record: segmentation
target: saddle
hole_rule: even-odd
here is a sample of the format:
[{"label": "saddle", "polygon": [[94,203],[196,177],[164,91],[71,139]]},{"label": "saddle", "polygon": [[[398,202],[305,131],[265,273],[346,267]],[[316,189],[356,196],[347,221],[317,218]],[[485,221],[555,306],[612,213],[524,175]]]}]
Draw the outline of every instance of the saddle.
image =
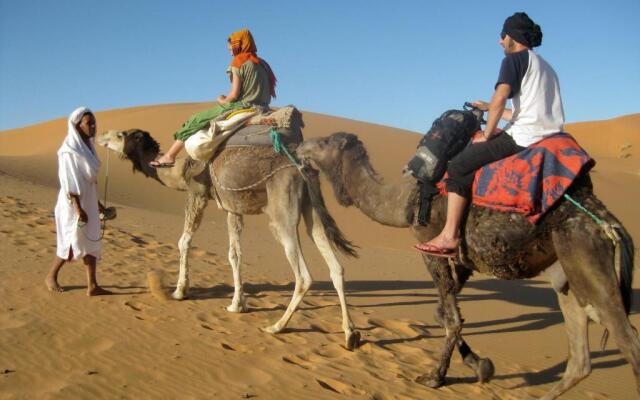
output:
[{"label": "saddle", "polygon": [[472,203],[482,207],[503,212],[512,212],[523,214],[533,225],[562,198],[576,179],[588,173],[596,163],[569,133],[561,132],[549,136],[513,155],[486,165],[476,172],[472,192]]},{"label": "saddle", "polygon": [[185,141],[185,149],[192,158],[199,161],[210,161],[219,152],[223,149],[230,146],[272,146],[271,135],[272,131],[277,132],[280,136],[281,141],[284,145],[301,143],[303,139],[301,130],[304,125],[301,114],[294,106],[287,106],[274,111],[266,111],[262,109],[253,108],[236,110],[231,110],[212,120],[208,129],[204,129],[197,132]]},{"label": "saddle", "polygon": [[271,131],[275,130],[280,136],[282,143],[286,145],[293,144],[300,144],[303,140],[302,129],[304,125],[302,118],[302,114],[293,106],[286,106],[269,113],[255,115],[249,118],[244,126],[237,130],[224,144],[225,147],[234,146],[273,146],[270,136]]},{"label": "saddle", "polygon": [[[511,156],[486,165],[476,172],[472,192],[472,204],[501,212],[514,212],[525,215],[528,221],[535,224],[566,192],[578,177],[587,173],[595,165],[595,161],[578,144],[572,136],[564,132],[559,132],[544,139]],[[431,200],[437,194],[446,195],[444,182],[446,163],[469,143],[471,138],[480,126],[482,115],[474,114],[478,119],[469,116],[467,111],[449,110],[434,122],[431,128],[419,143],[416,153],[405,168],[405,174],[415,177],[418,181],[419,197],[419,209],[416,220],[416,225],[425,225],[429,218]]]}]

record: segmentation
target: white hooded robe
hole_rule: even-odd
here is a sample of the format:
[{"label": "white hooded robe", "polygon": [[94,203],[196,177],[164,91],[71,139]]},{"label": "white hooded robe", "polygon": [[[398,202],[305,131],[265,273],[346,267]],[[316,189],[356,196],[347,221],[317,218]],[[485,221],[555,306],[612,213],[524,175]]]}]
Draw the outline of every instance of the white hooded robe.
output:
[{"label": "white hooded robe", "polygon": [[[55,209],[55,216],[57,236],[57,256],[63,259],[68,260],[71,248],[74,260],[80,259],[86,255],[91,255],[99,259],[101,252],[100,226],[97,190],[97,181],[100,162],[95,152],[93,138],[90,139],[90,147],[85,144],[76,128],[83,115],[91,112],[87,107],[80,107],[71,114],[68,120],[68,130],[66,138],[58,151],[58,158],[60,189]],[[86,212],[88,219],[87,223],[82,227],[78,226],[79,216],[76,212],[69,194],[75,194],[79,196],[82,209]]]}]

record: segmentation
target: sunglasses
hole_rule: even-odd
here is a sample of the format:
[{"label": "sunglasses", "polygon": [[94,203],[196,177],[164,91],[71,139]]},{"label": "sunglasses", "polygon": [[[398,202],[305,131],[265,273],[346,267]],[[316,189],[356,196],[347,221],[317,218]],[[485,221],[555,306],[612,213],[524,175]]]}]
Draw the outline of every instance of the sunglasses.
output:
[{"label": "sunglasses", "polygon": [[506,36],[507,35],[505,31],[501,31],[500,36],[502,40],[504,40]]}]

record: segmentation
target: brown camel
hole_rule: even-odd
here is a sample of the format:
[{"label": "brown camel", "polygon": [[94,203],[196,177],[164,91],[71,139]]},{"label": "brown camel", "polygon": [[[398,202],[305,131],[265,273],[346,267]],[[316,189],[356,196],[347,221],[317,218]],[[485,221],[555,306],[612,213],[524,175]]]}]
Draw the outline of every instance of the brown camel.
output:
[{"label": "brown camel", "polygon": [[[564,317],[569,343],[569,356],[563,378],[543,398],[553,400],[590,374],[591,369],[587,331],[589,318],[602,324],[613,337],[622,354],[631,365],[636,378],[636,388],[640,394],[640,341],[628,319],[632,293],[633,245],[630,237],[618,221],[593,194],[590,178],[585,174],[570,189],[570,195],[601,219],[612,225],[619,236],[620,277],[615,273],[616,248],[615,243],[591,217],[563,199],[534,226],[521,215],[494,211],[471,205],[464,228],[464,240],[459,257],[450,263],[441,258],[424,256],[424,260],[439,292],[439,312],[446,331],[444,348],[437,366],[417,380],[431,388],[443,385],[454,347],[458,346],[466,364],[474,369],[480,381],[487,381],[493,374],[493,364],[487,359],[479,359],[461,338],[462,320],[455,296],[473,270],[502,279],[533,278],[547,268]],[[336,133],[328,137],[305,140],[296,151],[298,157],[321,170],[331,182],[338,201],[343,206],[354,205],[373,220],[385,225],[411,228],[417,240],[424,241],[435,236],[443,227],[446,216],[446,197],[438,196],[434,199],[427,227],[413,226],[417,210],[418,189],[413,179],[397,184],[385,184],[375,173],[362,142],[354,134]]]},{"label": "brown camel", "polygon": [[329,267],[331,278],[338,294],[342,313],[346,347],[352,349],[358,346],[360,335],[350,317],[344,292],[343,268],[336,257],[334,247],[349,255],[356,255],[353,246],[343,236],[325,207],[316,173],[309,171],[303,176],[283,155],[277,154],[271,146],[227,146],[220,151],[212,163],[197,162],[191,159],[180,159],[173,168],[156,170],[147,165],[159,155],[159,145],[147,132],[136,129],[125,131],[107,131],[98,138],[98,143],[109,148],[132,162],[134,172],[138,171],[170,188],[187,191],[184,230],[179,242],[180,258],[179,276],[173,298],[180,300],[188,296],[189,282],[188,255],[192,236],[198,228],[209,199],[215,198],[219,207],[226,211],[230,246],[228,258],[233,270],[234,292],[232,302],[226,309],[231,312],[245,312],[246,308],[241,276],[241,254],[240,237],[243,226],[243,215],[265,213],[269,216],[272,233],[282,245],[295,276],[295,288],[291,301],[281,319],[263,330],[275,334],[283,330],[311,285],[312,279],[300,247],[298,227],[302,215],[307,230]]}]

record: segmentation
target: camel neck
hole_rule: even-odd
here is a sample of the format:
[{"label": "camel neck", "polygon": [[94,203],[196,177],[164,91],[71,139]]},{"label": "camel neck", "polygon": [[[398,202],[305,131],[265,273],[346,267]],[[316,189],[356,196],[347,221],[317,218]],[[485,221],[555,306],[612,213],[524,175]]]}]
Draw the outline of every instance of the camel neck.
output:
[{"label": "camel neck", "polygon": [[154,153],[141,154],[139,158],[138,157],[139,162],[134,164],[134,168],[140,172],[141,172],[146,176],[154,179],[164,184],[159,175],[161,174],[157,169],[150,166],[149,163],[155,159],[158,155],[157,151],[154,155]]},{"label": "camel neck", "polygon": [[371,167],[364,160],[350,161],[343,168],[345,189],[353,201],[355,206],[372,219],[384,225],[398,227],[408,227],[411,223],[416,192],[415,182],[404,182],[397,184],[386,184],[378,177],[374,175]]}]

